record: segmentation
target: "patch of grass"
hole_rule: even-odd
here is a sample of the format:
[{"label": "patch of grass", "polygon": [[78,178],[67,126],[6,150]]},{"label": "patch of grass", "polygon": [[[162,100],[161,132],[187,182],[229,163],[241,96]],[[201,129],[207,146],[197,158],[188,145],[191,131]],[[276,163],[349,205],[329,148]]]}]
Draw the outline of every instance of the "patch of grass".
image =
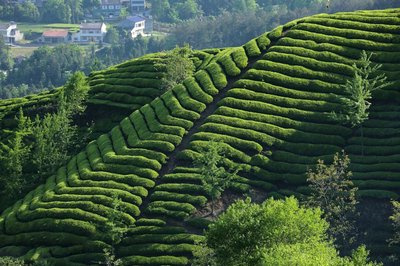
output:
[{"label": "patch of grass", "polygon": [[23,56],[27,57],[31,56],[36,49],[38,49],[38,47],[12,47],[11,50],[12,57],[15,58],[19,56]]}]

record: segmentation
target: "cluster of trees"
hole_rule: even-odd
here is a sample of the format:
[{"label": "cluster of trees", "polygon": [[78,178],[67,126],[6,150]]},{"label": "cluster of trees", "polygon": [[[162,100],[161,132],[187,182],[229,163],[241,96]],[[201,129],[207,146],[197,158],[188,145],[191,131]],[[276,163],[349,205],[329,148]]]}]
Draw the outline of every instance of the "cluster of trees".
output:
[{"label": "cluster of trees", "polygon": [[263,10],[269,12],[279,10],[287,10],[301,14],[305,10],[316,10],[319,12],[333,12],[349,10],[364,9],[376,9],[388,7],[395,4],[395,0],[354,0],[350,1],[344,0],[224,0],[216,2],[211,0],[150,0],[153,16],[159,21],[173,23],[195,18],[211,16],[218,16],[226,12],[233,13],[254,12],[258,10]]},{"label": "cluster of trees", "polygon": [[73,120],[75,116],[81,114],[85,108],[84,102],[86,98],[89,87],[87,83],[86,76],[81,72],[76,72],[69,80],[60,93],[57,107],[55,112],[46,114],[42,117],[36,116],[33,120],[25,116],[21,110],[18,116],[18,127],[13,136],[8,139],[6,143],[0,143],[0,197],[4,203],[19,197],[24,192],[35,187],[56,170],[61,164],[65,163],[71,153],[76,151],[82,140],[78,140],[78,129]]},{"label": "cluster of trees", "polygon": [[39,8],[33,1],[28,0],[21,3],[16,3],[12,1],[4,0],[0,0],[0,19],[21,21],[26,22],[40,22],[38,21],[47,22],[70,23],[78,23],[82,18],[84,14],[89,12],[100,5],[100,0],[49,0],[43,1],[43,5]]}]

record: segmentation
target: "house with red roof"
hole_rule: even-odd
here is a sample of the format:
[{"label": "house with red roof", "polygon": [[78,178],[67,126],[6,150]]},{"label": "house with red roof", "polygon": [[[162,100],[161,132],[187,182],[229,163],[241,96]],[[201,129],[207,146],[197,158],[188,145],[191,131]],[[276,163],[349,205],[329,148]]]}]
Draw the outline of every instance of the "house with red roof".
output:
[{"label": "house with red roof", "polygon": [[69,31],[65,29],[51,29],[43,32],[41,37],[39,38],[39,42],[49,44],[56,44],[68,42],[69,38]]}]

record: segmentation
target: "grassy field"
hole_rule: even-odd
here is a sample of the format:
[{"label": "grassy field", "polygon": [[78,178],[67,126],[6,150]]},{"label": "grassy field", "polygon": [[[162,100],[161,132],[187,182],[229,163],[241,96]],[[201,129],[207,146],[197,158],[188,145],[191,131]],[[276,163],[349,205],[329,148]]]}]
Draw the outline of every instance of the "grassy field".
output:
[{"label": "grassy field", "polygon": [[28,32],[37,33],[41,33],[46,30],[51,29],[67,29],[71,31],[77,31],[79,28],[79,24],[66,24],[60,23],[46,24],[20,23],[17,22],[18,27],[20,31],[24,33]]}]

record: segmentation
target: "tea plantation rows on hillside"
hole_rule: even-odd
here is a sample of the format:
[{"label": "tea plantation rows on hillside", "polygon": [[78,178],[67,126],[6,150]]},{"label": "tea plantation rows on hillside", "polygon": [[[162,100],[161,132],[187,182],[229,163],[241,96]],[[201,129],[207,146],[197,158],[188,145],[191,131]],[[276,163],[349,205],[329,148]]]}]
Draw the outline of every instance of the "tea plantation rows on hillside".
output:
[{"label": "tea plantation rows on hillside", "polygon": [[[201,239],[191,222],[191,216],[206,204],[209,198],[201,184],[201,177],[191,161],[210,140],[222,141],[227,151],[226,165],[243,164],[243,168],[231,189],[241,192],[256,188],[276,197],[291,195],[301,197],[308,194],[305,172],[320,159],[331,160],[334,153],[343,149],[350,155],[354,181],[359,187],[359,196],[380,199],[397,199],[400,192],[400,137],[400,112],[398,91],[400,66],[400,9],[380,11],[363,11],[330,15],[323,14],[294,21],[252,40],[241,47],[197,53],[197,72],[181,84],[159,96],[159,68],[162,58],[143,58],[95,73],[90,77],[91,95],[89,103],[135,110],[110,131],[90,143],[43,184],[5,211],[0,217],[0,254],[19,256],[28,259],[46,258],[61,265],[86,265],[103,259],[103,249],[111,246],[111,240],[104,228],[116,194],[122,201],[124,223],[129,227],[127,235],[116,248],[116,255],[127,265],[187,265],[196,240]],[[338,96],[344,95],[342,86],[353,74],[352,66],[360,57],[362,50],[373,53],[372,60],[383,65],[381,69],[386,74],[391,85],[375,93],[370,118],[364,125],[363,143],[359,131],[338,124],[329,113],[342,109]],[[377,235],[372,250],[378,252],[398,251],[396,246],[386,250],[386,241]]]}]

